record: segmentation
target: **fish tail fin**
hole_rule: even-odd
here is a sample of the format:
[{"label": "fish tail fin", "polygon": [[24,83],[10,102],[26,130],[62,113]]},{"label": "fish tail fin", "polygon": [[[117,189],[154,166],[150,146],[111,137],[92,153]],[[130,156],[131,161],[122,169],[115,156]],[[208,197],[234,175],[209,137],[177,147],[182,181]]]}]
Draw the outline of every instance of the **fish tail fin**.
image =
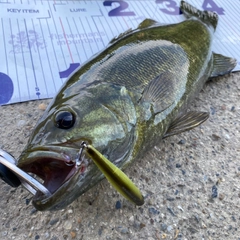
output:
[{"label": "fish tail fin", "polygon": [[188,18],[189,18],[193,16],[198,18],[199,19],[203,22],[210,27],[213,27],[214,30],[214,32],[217,26],[218,20],[218,16],[215,12],[207,11],[203,11],[199,10],[188,3],[184,1],[181,1],[181,5],[180,8],[184,15]]}]

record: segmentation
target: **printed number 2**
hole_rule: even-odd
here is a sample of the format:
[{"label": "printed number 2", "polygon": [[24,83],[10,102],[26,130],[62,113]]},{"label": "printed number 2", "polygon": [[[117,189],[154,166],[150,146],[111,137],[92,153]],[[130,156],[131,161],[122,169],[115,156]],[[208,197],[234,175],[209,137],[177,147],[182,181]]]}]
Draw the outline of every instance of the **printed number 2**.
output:
[{"label": "printed number 2", "polygon": [[211,11],[215,12],[220,15],[224,15],[224,9],[220,7],[218,7],[216,3],[212,0],[204,0],[202,7],[205,10]]},{"label": "printed number 2", "polygon": [[174,15],[179,15],[181,13],[179,7],[178,7],[176,2],[172,0],[156,0],[157,5],[158,4],[161,4],[165,2],[166,2],[166,5],[168,9],[160,8],[161,11],[167,14]]},{"label": "printed number 2", "polygon": [[116,8],[111,10],[108,14],[109,17],[118,16],[135,16],[135,13],[131,11],[125,12],[127,11],[123,12],[121,11],[124,10],[128,8],[128,3],[127,3],[123,1],[116,1],[112,0],[114,1],[104,1],[103,4],[105,6],[110,6],[115,2],[119,4],[120,6]]}]

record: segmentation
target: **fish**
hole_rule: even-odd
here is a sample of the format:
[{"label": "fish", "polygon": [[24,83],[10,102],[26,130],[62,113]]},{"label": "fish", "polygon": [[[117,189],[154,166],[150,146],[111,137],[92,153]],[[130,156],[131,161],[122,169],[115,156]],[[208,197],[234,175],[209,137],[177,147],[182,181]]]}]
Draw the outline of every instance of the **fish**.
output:
[{"label": "fish", "polygon": [[[186,19],[178,24],[163,25],[151,19],[146,19],[134,30],[129,30],[110,41],[109,45],[86,62],[70,76],[50,103],[35,127],[26,146],[17,161],[17,166],[26,172],[35,174],[43,181],[43,185],[49,190],[52,196],[46,196],[38,191],[34,196],[32,202],[36,209],[42,211],[63,209],[103,179],[105,174],[116,185],[124,178],[120,175],[116,179],[117,173],[125,169],[136,160],[143,157],[157,144],[164,138],[189,130],[202,124],[209,116],[209,112],[188,111],[188,106],[209,79],[230,73],[236,65],[236,59],[212,52],[212,43],[218,20],[218,15],[213,12],[199,10],[186,2],[181,0],[180,8]],[[111,162],[116,168],[107,173],[106,169]],[[136,202],[132,196],[133,192],[130,188],[129,198]],[[82,148],[83,143],[87,146]],[[98,165],[94,163],[99,160]]]}]

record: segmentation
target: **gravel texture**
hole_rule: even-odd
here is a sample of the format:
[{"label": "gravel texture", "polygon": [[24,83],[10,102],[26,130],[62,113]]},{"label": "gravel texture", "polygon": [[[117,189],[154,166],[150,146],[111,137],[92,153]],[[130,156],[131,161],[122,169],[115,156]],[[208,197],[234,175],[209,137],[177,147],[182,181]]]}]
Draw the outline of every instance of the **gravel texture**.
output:
[{"label": "gravel texture", "polygon": [[[145,204],[140,207],[136,207],[121,197],[105,180],[83,195],[64,210],[56,212],[37,212],[31,204],[31,194],[21,187],[13,189],[0,180],[0,236],[1,240],[15,239],[19,240],[32,239],[47,239],[51,240],[74,239],[100,239],[113,240],[128,239],[135,240],[174,239],[178,240],[193,239],[203,240],[208,239],[240,239],[240,217],[239,213],[240,199],[240,85],[240,73],[234,73],[224,77],[220,77],[208,83],[189,107],[193,110],[210,111],[210,118],[205,123],[191,131],[167,138],[161,142],[143,158],[135,162],[125,171],[142,191],[145,198]],[[0,107],[0,147],[9,152],[17,158],[22,150],[36,122],[43,113],[44,106],[48,104],[49,100],[43,100]]]}]

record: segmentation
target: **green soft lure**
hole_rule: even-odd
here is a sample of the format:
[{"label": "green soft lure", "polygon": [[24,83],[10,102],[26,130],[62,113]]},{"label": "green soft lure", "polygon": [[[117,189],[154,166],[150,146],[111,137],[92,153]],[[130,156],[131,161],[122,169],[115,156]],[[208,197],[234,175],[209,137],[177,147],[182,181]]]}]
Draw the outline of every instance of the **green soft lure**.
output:
[{"label": "green soft lure", "polygon": [[124,173],[116,166],[105,157],[96,149],[91,145],[88,145],[84,144],[87,153],[101,171],[116,190],[127,199],[139,206],[144,204],[144,199],[140,191],[136,186],[128,177],[125,173]]}]

